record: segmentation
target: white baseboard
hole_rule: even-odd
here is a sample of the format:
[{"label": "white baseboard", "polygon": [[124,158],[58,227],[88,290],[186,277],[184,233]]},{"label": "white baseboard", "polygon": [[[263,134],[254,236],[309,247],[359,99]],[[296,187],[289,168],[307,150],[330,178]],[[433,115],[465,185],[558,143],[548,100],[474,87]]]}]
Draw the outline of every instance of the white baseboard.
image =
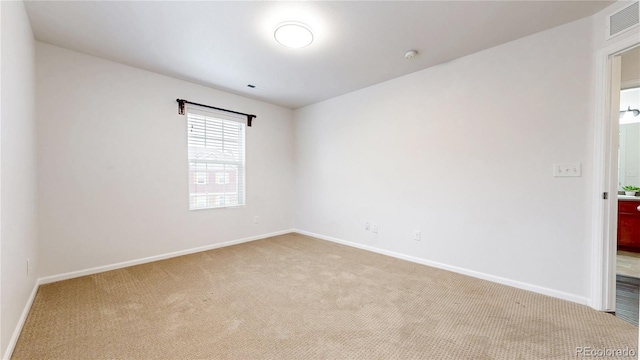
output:
[{"label": "white baseboard", "polygon": [[4,360],[9,360],[11,357],[23,327],[25,323],[39,287],[40,283],[41,282],[37,281],[36,282],[33,289],[29,297],[21,315],[11,338],[10,339],[8,346],[2,358]]},{"label": "white baseboard", "polygon": [[394,252],[370,246],[343,240],[298,229],[292,230],[297,233],[361,249],[421,264],[485,280],[521,289],[530,291],[580,304],[587,305],[588,299],[584,297],[544,287],[501,277],[459,267],[445,264],[412,256]]},{"label": "white baseboard", "polygon": [[45,277],[39,279],[39,284],[45,284],[79,277],[132,266],[175,257],[214,249],[238,244],[262,239],[294,232],[292,229],[281,231],[250,237],[199,247],[174,252],[143,258],[102,266]]}]

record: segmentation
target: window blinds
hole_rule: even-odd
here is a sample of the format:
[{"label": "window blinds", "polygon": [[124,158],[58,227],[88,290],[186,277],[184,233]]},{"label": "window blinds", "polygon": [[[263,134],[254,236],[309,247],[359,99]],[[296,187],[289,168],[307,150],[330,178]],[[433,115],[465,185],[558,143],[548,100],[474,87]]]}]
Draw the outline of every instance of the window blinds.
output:
[{"label": "window blinds", "polygon": [[188,147],[189,177],[189,210],[240,206],[245,204],[245,125],[244,120],[229,115],[188,108],[187,113]]}]

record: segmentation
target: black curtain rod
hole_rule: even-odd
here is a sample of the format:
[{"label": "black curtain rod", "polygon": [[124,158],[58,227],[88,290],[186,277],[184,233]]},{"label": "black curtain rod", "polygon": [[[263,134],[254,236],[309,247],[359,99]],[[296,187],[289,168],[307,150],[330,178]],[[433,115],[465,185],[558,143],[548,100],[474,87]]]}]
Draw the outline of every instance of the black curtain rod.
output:
[{"label": "black curtain rod", "polygon": [[176,99],[179,105],[178,111],[179,115],[185,115],[185,104],[190,104],[202,107],[209,108],[217,110],[231,113],[246,116],[247,118],[247,126],[251,127],[253,118],[256,118],[256,115],[248,114],[216,107],[201,104],[192,102],[182,99]]}]

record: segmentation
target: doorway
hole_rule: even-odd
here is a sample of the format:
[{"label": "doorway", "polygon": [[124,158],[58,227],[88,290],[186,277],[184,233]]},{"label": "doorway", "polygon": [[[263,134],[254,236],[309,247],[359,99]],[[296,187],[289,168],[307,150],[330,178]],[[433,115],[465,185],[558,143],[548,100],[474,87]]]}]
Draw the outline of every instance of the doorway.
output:
[{"label": "doorway", "polygon": [[[593,198],[591,290],[589,305],[596,310],[616,313],[616,273],[618,242],[618,194],[622,189],[619,180],[627,181],[619,177],[620,109],[620,96],[622,87],[629,88],[635,85],[627,79],[622,80],[622,55],[640,46],[639,40],[633,36],[611,44],[597,53],[596,107],[594,167],[594,194]],[[634,86],[640,86],[640,82]]]},{"label": "doorway", "polygon": [[619,81],[614,82],[619,84],[618,160],[617,182],[618,186],[616,195],[617,199],[616,266],[616,316],[638,327],[638,319],[640,280],[640,110],[640,46],[617,55],[620,61]]}]

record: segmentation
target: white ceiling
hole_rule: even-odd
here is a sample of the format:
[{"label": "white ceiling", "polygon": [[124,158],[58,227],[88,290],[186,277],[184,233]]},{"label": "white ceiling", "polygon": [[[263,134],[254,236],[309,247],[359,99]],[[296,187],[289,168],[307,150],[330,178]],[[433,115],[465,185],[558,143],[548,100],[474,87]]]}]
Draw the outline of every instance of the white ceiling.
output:
[{"label": "white ceiling", "polygon": [[[36,39],[55,45],[294,109],[423,69],[531,34],[590,15],[610,5],[613,1],[430,1],[392,2],[375,1],[299,2],[270,1],[230,2],[81,1],[77,2],[27,1],[26,7]],[[303,21],[313,29],[315,42],[305,49],[286,49],[273,40],[273,31],[276,25],[287,20]],[[411,49],[419,50],[419,55],[410,61],[404,58],[404,53]],[[246,84],[255,84],[257,89],[249,89]]]}]

